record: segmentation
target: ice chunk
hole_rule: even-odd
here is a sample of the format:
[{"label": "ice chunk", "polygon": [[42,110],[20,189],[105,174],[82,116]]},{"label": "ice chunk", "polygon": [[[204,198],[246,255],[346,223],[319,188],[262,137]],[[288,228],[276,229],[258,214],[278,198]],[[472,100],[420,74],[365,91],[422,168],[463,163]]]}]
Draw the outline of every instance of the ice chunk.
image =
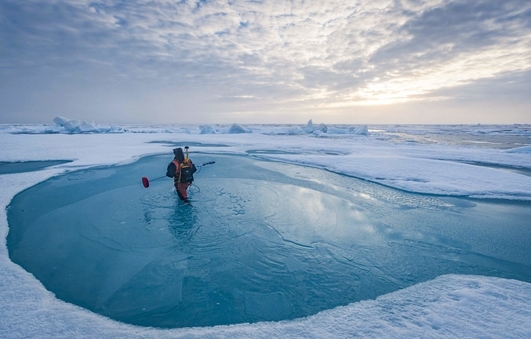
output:
[{"label": "ice chunk", "polygon": [[327,133],[328,129],[328,128],[324,123],[320,123],[318,127],[315,127],[313,123],[312,119],[310,119],[307,124],[306,126],[300,128],[304,131],[304,132],[310,134],[312,133],[318,135],[321,133]]},{"label": "ice chunk", "polygon": [[200,134],[215,134],[215,132],[213,128],[209,125],[201,125],[200,128]]},{"label": "ice chunk", "polygon": [[53,121],[56,125],[61,126],[61,127],[65,125],[65,123],[69,120],[63,117],[57,117],[53,119]]},{"label": "ice chunk", "polygon": [[241,126],[235,123],[228,129],[227,133],[230,134],[248,133],[250,133],[246,130]]},{"label": "ice chunk", "polygon": [[369,134],[368,129],[368,127],[364,125],[357,127],[353,127],[349,128],[350,133],[353,134],[363,135],[367,135]]}]

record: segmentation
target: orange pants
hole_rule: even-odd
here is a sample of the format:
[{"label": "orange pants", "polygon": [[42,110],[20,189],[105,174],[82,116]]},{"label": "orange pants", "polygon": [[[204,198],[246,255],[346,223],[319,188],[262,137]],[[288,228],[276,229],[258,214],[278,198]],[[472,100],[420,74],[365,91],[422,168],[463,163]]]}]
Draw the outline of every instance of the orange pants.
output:
[{"label": "orange pants", "polygon": [[187,189],[190,185],[192,183],[176,183],[175,186],[178,196],[183,200],[187,200],[188,198],[187,193]]}]

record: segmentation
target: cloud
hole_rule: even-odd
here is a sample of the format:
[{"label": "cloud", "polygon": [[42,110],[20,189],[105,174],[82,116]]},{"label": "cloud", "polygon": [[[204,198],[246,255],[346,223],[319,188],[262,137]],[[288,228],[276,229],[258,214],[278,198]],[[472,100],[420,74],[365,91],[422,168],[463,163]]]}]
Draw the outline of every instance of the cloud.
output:
[{"label": "cloud", "polygon": [[441,89],[473,84],[479,81],[531,70],[531,5],[517,0],[500,1],[488,0],[457,1],[445,0],[360,0],[356,1],[334,0],[324,2],[292,1],[205,0],[193,1],[118,1],[4,0],[0,5],[0,73],[4,87],[9,80],[24,74],[49,86],[50,80],[77,87],[100,86],[126,93],[129,87],[145,88],[144,94],[163,89],[168,95],[166,106],[172,106],[171,92],[196,91],[204,96],[199,104],[224,102],[229,111],[231,101],[237,111],[241,103],[248,109],[291,105],[301,110],[307,107],[333,108],[451,99],[451,95],[441,96]]},{"label": "cloud", "polygon": [[[410,86],[417,81],[426,92],[444,87],[460,85],[510,72],[518,72],[530,69],[531,65],[529,54],[531,43],[529,20],[531,13],[529,5],[522,7],[520,3],[502,2],[504,3],[474,1],[463,3],[451,3],[443,7],[438,7],[410,20],[399,29],[403,35],[409,37],[404,41],[397,41],[380,49],[369,60],[380,69],[379,73],[394,72],[400,73]],[[388,77],[388,83],[392,88],[399,80]]]}]

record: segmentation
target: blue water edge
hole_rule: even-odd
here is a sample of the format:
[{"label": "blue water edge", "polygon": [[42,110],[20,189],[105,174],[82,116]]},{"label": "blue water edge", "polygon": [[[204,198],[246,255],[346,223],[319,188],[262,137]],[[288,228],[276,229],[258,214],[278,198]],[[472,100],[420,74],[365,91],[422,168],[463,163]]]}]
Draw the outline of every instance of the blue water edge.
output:
[{"label": "blue water edge", "polygon": [[[128,165],[83,170],[52,178],[16,195],[8,208],[9,233],[7,241],[10,259],[30,272],[60,299],[123,322],[139,325],[167,328],[284,320],[307,316],[334,307],[377,297],[448,273],[496,276],[531,282],[531,206],[530,202],[486,201],[412,194],[319,169],[265,161],[252,156],[194,154],[192,158],[197,165],[213,160],[217,163],[202,168],[190,190],[191,204],[179,202],[170,178],[154,179],[163,176],[171,156],[150,156]],[[144,175],[152,180],[149,188],[144,188],[140,182]]]}]

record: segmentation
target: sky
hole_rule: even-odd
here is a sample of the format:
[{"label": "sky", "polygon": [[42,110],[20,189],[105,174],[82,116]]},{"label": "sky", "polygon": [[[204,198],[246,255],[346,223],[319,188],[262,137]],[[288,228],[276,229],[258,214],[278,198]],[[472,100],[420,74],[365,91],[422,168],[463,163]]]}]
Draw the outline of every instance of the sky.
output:
[{"label": "sky", "polygon": [[309,120],[331,124],[448,123],[452,124],[531,123],[531,2],[519,0],[425,0],[334,0],[320,1],[222,0],[176,1],[162,0],[100,1],[78,0],[1,0],[0,5],[0,123],[49,123],[57,116],[107,123],[305,123]]}]

